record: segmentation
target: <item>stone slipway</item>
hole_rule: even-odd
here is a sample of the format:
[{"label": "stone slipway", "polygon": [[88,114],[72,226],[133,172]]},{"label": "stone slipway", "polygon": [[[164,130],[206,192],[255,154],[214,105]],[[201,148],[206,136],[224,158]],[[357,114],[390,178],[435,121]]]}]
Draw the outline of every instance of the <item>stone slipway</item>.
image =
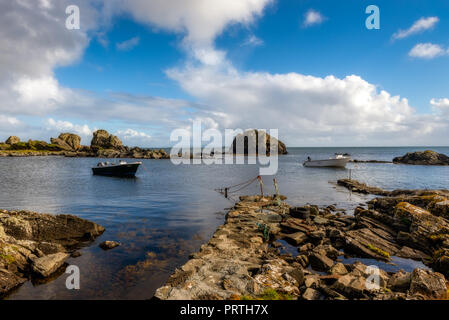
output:
[{"label": "stone slipway", "polygon": [[[270,197],[245,196],[227,213],[225,223],[218,228],[209,242],[201,246],[199,252],[192,254],[190,260],[171,275],[164,286],[157,289],[154,298],[163,300],[168,299],[203,300],[208,299],[304,299],[308,300],[329,299],[441,299],[446,297],[447,288],[444,274],[448,275],[446,262],[449,252],[446,245],[448,221],[412,204],[394,203],[389,210],[356,208],[354,215],[344,215],[335,208],[321,208],[310,206],[292,208],[284,202]],[[342,255],[367,258],[388,262],[392,256],[418,260],[430,266],[440,266],[440,273],[427,269],[391,272],[379,271],[378,286],[367,286],[367,280],[372,273],[368,267],[360,262],[345,265],[341,259]],[[284,240],[291,244],[297,252],[281,253],[280,248],[286,244],[277,240]],[[417,239],[427,241],[428,249],[415,243]],[[432,228],[427,227],[430,220],[433,224]]]}]

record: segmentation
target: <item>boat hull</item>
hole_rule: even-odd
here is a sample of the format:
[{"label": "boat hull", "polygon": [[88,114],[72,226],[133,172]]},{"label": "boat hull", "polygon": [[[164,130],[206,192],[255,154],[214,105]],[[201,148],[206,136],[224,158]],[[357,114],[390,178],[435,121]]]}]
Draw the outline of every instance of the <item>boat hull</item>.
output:
[{"label": "boat hull", "polygon": [[306,167],[328,167],[341,168],[345,168],[350,159],[348,158],[343,158],[341,159],[335,159],[317,160],[307,161],[302,164]]},{"label": "boat hull", "polygon": [[111,176],[130,177],[134,177],[141,163],[130,163],[128,164],[113,165],[111,166],[96,167],[92,168],[92,170],[94,175]]}]

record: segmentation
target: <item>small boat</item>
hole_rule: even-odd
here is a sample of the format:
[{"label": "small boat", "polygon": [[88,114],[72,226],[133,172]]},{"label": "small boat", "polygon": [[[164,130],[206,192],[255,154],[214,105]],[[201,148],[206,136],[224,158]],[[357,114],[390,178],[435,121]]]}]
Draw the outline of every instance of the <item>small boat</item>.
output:
[{"label": "small boat", "polygon": [[346,164],[350,161],[350,157],[345,156],[341,154],[337,155],[333,158],[322,160],[313,160],[309,157],[307,161],[303,163],[303,166],[308,167],[330,167],[341,168],[345,168]]},{"label": "small boat", "polygon": [[97,166],[92,168],[93,173],[94,175],[113,176],[130,177],[134,177],[138,169],[142,162],[138,162],[128,163],[125,161],[121,161],[117,164],[106,162],[101,162],[97,164]]}]

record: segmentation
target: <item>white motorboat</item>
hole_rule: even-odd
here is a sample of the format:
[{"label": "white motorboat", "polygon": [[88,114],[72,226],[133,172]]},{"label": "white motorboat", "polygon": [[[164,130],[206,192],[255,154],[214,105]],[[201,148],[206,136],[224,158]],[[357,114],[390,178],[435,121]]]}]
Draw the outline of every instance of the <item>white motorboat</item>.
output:
[{"label": "white motorboat", "polygon": [[330,167],[341,168],[345,168],[346,164],[350,161],[350,157],[345,156],[341,155],[337,155],[333,158],[322,160],[313,160],[309,158],[308,159],[307,161],[302,164],[306,167]]}]

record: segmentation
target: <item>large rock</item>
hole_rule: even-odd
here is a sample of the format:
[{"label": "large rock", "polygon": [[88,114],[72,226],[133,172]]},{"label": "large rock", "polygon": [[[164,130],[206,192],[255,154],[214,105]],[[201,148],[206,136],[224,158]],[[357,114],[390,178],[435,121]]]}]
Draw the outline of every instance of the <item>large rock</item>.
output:
[{"label": "large rock", "polygon": [[427,270],[419,269],[415,269],[412,273],[411,277],[410,288],[409,293],[413,295],[418,294],[430,299],[439,299],[446,298],[447,292],[446,280],[442,274],[437,273]]},{"label": "large rock", "polygon": [[5,143],[11,145],[15,144],[20,142],[20,138],[19,138],[16,136],[10,136],[6,141]]},{"label": "large rock", "polygon": [[313,269],[317,271],[327,271],[332,267],[334,263],[332,260],[325,256],[317,253],[311,253],[308,258]]},{"label": "large rock", "polygon": [[364,292],[367,291],[366,282],[366,278],[359,276],[355,276],[351,274],[347,274],[340,277],[331,287],[331,289],[335,290],[345,296],[352,298],[361,298],[365,297]]},{"label": "large rock", "polygon": [[[272,137],[268,134],[262,131],[256,130],[248,130],[243,133],[236,136],[233,141],[230,151],[234,154],[241,154],[242,152],[246,155],[251,154],[259,154],[259,144],[265,144],[266,152],[266,156],[270,155],[271,147],[271,139],[274,144],[278,143],[277,144],[278,154],[288,154],[287,149],[284,143]],[[259,143],[259,139],[264,139],[262,140]]]},{"label": "large rock", "polygon": [[58,270],[69,256],[70,255],[66,253],[61,252],[34,259],[32,265],[33,272],[44,278],[48,277]]},{"label": "large rock", "polygon": [[70,215],[60,215],[40,214],[33,212],[26,211],[14,212],[7,212],[5,213],[0,213],[0,226],[2,226],[6,235],[10,236],[17,240],[49,241],[59,243],[65,245],[70,245],[82,240],[90,240],[102,234],[105,229],[101,226],[95,223]]},{"label": "large rock", "polygon": [[110,134],[105,130],[98,130],[93,133],[93,137],[91,143],[91,148],[102,149],[119,149],[123,146],[121,140],[117,137],[111,134]]},{"label": "large rock", "polygon": [[79,150],[81,147],[81,137],[75,134],[69,133],[61,133],[58,138],[65,142],[66,144],[70,146],[72,150]]},{"label": "large rock", "polygon": [[12,272],[8,270],[0,268],[0,298],[1,298],[7,293],[19,286],[26,281],[26,279],[18,276],[16,275]]},{"label": "large rock", "polygon": [[36,276],[45,278],[51,275],[60,268],[69,254],[84,244],[89,242],[104,232],[104,228],[92,222],[69,215],[56,215],[42,214],[26,211],[14,211],[0,210],[0,297],[6,294],[11,290],[28,279]]},{"label": "large rock", "polygon": [[51,138],[50,140],[52,145],[56,146],[62,150],[68,151],[72,151],[72,147],[63,140],[59,138]]},{"label": "large rock", "polygon": [[434,151],[428,150],[423,152],[419,152],[407,153],[405,156],[393,158],[393,163],[403,164],[420,165],[449,165],[449,157],[443,154],[440,154]]}]

